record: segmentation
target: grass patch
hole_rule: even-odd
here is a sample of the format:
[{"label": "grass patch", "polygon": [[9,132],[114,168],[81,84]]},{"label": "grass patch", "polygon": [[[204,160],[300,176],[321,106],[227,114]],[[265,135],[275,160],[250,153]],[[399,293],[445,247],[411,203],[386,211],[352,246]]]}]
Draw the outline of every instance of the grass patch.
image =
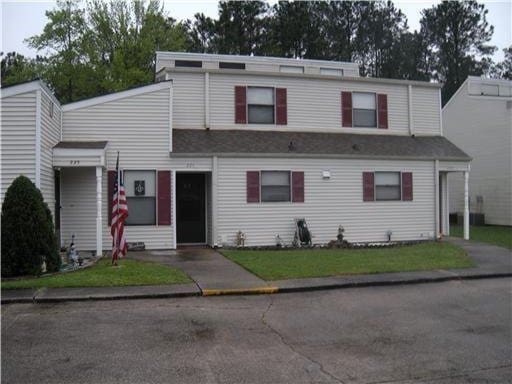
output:
[{"label": "grass patch", "polygon": [[15,280],[2,281],[1,287],[3,289],[39,288],[46,287],[51,288],[74,287],[105,287],[122,286],[145,285],[162,285],[184,283],[192,281],[181,271],[167,266],[154,263],[125,259],[121,260],[118,267],[111,267],[111,260],[108,258],[104,258],[92,267],[76,271],[37,278],[26,278]]},{"label": "grass patch", "polygon": [[458,268],[465,268],[475,265],[462,248],[452,244],[443,242],[429,242],[415,245],[373,249],[330,249],[259,251],[243,250],[227,250],[221,251],[225,256],[251,272],[266,280],[333,276],[337,275],[364,274]]},{"label": "grass patch", "polygon": [[[484,226],[470,226],[470,239],[474,241],[492,244],[512,249],[512,227],[506,226],[500,226],[486,225]],[[450,228],[450,235],[456,237],[463,237],[463,227],[461,226],[452,225]]]}]

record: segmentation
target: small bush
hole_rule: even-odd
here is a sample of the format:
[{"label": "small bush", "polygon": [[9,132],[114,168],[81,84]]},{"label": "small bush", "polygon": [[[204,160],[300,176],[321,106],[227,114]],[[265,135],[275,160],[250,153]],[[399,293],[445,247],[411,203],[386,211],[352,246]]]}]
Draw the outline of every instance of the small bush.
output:
[{"label": "small bush", "polygon": [[44,202],[42,194],[26,176],[20,176],[13,181],[6,193],[2,207],[1,220],[1,251],[2,255],[1,268],[1,276],[6,277],[25,275],[40,275],[42,263],[46,261],[47,271],[57,271],[60,267],[60,259],[50,211],[48,207]]}]

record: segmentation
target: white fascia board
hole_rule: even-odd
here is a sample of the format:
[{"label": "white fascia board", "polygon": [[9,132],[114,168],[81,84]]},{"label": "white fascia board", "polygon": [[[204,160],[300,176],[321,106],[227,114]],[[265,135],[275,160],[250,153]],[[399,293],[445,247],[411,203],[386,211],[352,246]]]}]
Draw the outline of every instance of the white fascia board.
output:
[{"label": "white fascia board", "polygon": [[9,86],[5,88],[0,88],[0,98],[8,97],[35,91],[40,90],[48,96],[57,106],[60,111],[61,104],[49,88],[43,81],[39,80],[34,80],[34,81],[21,84],[17,85]]},{"label": "white fascia board", "polygon": [[200,60],[213,61],[238,62],[268,64],[297,65],[310,65],[334,68],[345,68],[350,67],[359,70],[359,67],[357,63],[337,61],[322,60],[300,59],[265,56],[224,55],[218,54],[192,53],[165,51],[156,51],[156,61],[163,59],[166,60]]},{"label": "white fascia board", "polygon": [[397,85],[405,86],[410,85],[415,87],[436,88],[443,88],[441,83],[421,81],[411,80],[403,80],[386,78],[363,77],[320,75],[322,74],[300,73],[277,72],[251,71],[245,70],[245,71],[226,69],[194,68],[180,67],[164,67],[156,73],[160,74],[164,71],[167,73],[179,72],[194,73],[203,73],[207,72],[211,74],[253,75],[263,77],[276,77],[299,78],[317,79],[324,80],[331,80],[339,82],[351,81],[356,82]]},{"label": "white fascia board", "polygon": [[165,89],[172,87],[172,81],[171,80],[167,81],[164,81],[149,85],[135,88],[110,94],[102,96],[95,97],[84,100],[71,103],[62,106],[62,110],[65,112],[88,107],[129,97],[143,94],[153,92],[160,90]]},{"label": "white fascia board", "polygon": [[483,77],[473,76],[468,76],[467,80],[471,81],[471,82],[483,84],[483,83],[488,84],[501,85],[508,86],[512,86],[512,80],[502,79],[482,78]]}]

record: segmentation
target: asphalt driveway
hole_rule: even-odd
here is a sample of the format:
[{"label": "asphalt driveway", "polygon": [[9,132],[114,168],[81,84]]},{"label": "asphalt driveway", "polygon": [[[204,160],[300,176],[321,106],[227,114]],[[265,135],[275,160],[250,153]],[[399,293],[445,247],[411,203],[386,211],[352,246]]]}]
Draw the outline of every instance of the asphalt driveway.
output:
[{"label": "asphalt driveway", "polygon": [[88,302],[74,302],[55,304],[14,304],[2,307],[2,383],[300,383],[508,383],[512,377],[512,279],[501,278],[403,286],[373,287],[277,295],[204,297],[173,299]]}]

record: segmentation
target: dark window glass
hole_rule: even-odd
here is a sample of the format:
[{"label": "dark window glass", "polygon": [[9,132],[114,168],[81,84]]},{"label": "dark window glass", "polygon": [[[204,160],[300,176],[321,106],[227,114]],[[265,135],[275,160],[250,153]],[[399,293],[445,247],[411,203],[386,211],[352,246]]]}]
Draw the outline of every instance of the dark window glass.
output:
[{"label": "dark window glass", "polygon": [[126,221],[126,225],[156,225],[156,195],[157,188],[155,171],[149,170],[128,170],[124,172],[124,183],[127,200],[129,215]]},{"label": "dark window glass", "polygon": [[400,172],[375,172],[375,184],[376,200],[401,200],[401,191]]},{"label": "dark window glass", "polygon": [[202,68],[202,61],[181,60],[180,60],[176,60],[175,63],[175,67],[191,67]]},{"label": "dark window glass", "polygon": [[274,88],[266,87],[249,87],[247,91],[248,117],[248,122],[255,124],[274,124]]},{"label": "dark window glass", "polygon": [[358,109],[353,109],[353,125],[356,127],[376,127],[376,112],[373,108],[373,110]]},{"label": "dark window glass", "polygon": [[256,105],[248,105],[248,119],[249,123],[262,124],[274,124],[274,106]]},{"label": "dark window glass", "polygon": [[245,63],[241,63],[225,62],[219,62],[219,68],[224,69],[236,69],[245,70]]},{"label": "dark window glass", "polygon": [[127,202],[129,211],[129,215],[126,220],[126,225],[156,225],[156,208],[155,197],[127,197]]},{"label": "dark window glass", "polygon": [[291,201],[290,180],[290,172],[286,171],[261,171],[261,202],[286,202]]}]

